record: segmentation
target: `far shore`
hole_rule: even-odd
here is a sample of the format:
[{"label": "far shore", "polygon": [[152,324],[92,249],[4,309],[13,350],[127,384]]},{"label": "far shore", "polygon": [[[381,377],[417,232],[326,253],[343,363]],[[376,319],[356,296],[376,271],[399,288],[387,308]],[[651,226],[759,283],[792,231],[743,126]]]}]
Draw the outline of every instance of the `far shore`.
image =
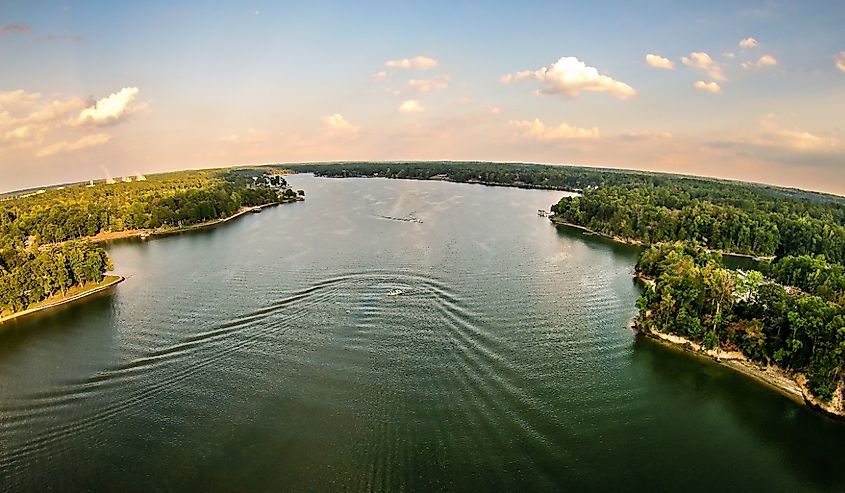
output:
[{"label": "far shore", "polygon": [[0,324],[45,310],[76,301],[106,290],[125,280],[124,276],[114,275],[107,275],[101,282],[96,284],[85,287],[80,291],[68,296],[55,296],[26,309],[6,316],[0,317]]},{"label": "far shore", "polygon": [[798,403],[805,404],[812,408],[829,416],[841,420],[845,419],[845,403],[843,403],[843,390],[840,386],[830,403],[820,402],[808,389],[806,375],[799,373],[794,373],[774,365],[765,366],[751,361],[744,355],[737,351],[727,351],[720,349],[706,350],[700,345],[684,337],[669,333],[641,330],[634,321],[632,327],[636,333],[670,347],[692,353],[697,356],[707,358],[752,378],[772,388]]}]

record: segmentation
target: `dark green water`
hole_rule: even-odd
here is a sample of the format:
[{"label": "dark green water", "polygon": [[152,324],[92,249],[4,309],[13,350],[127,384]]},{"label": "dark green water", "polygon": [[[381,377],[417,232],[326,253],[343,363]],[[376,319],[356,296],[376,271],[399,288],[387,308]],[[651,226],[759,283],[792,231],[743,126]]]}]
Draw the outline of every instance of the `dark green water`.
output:
[{"label": "dark green water", "polygon": [[[633,336],[628,326],[639,290],[630,278],[636,251],[556,228],[535,213],[558,199],[561,193],[430,182],[351,179],[337,180],[296,176],[289,181],[308,192],[307,202],[273,208],[209,231],[110,246],[110,251],[126,281],[109,295],[4,326],[0,340],[0,491],[434,491],[676,490],[845,491],[845,425],[827,419],[734,372]],[[379,215],[402,216],[415,211],[423,224],[381,219]],[[392,288],[406,291],[403,296],[386,296]]]}]

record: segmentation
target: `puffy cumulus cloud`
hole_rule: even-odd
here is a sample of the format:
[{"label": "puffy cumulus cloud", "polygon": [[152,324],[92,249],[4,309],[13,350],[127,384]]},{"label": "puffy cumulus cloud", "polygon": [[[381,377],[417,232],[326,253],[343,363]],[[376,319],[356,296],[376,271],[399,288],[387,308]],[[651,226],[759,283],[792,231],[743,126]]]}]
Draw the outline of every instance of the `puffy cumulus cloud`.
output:
[{"label": "puffy cumulus cloud", "polygon": [[705,52],[692,52],[689,57],[682,57],[682,61],[685,65],[704,71],[712,79],[718,81],[724,81],[725,79],[721,66]]},{"label": "puffy cumulus cloud", "polygon": [[389,76],[390,74],[386,71],[382,70],[375,73],[371,76],[371,79],[375,81],[381,81],[386,80]]},{"label": "puffy cumulus cloud", "polygon": [[65,152],[75,151],[105,144],[111,140],[111,135],[103,133],[97,133],[84,136],[75,141],[61,141],[47,146],[41,149],[36,153],[36,157],[41,158],[46,157]]},{"label": "puffy cumulus cloud", "polygon": [[549,126],[537,118],[532,121],[524,120],[509,121],[510,125],[522,131],[522,137],[539,141],[552,141],[578,139],[595,139],[601,137],[597,127],[593,127],[588,129],[571,126],[565,123],[562,123],[556,126]]},{"label": "puffy cumulus cloud", "polygon": [[692,86],[694,88],[698,90],[715,94],[721,93],[721,88],[719,84],[715,82],[696,81]]},{"label": "puffy cumulus cloud", "polygon": [[674,62],[668,59],[658,55],[651,54],[647,54],[645,58],[646,62],[652,67],[671,70],[674,69]]},{"label": "puffy cumulus cloud", "polygon": [[528,70],[502,76],[501,81],[506,84],[520,80],[535,80],[541,82],[544,86],[538,93],[550,95],[560,94],[570,97],[577,97],[582,91],[601,92],[606,92],[620,99],[626,99],[636,95],[637,91],[627,84],[602,74],[594,67],[589,66],[575,57],[562,57],[552,65],[533,71]]},{"label": "puffy cumulus cloud", "polygon": [[415,57],[392,60],[385,62],[385,66],[393,68],[405,69],[426,70],[434,67],[438,65],[438,61],[436,59],[429,57],[420,55]]},{"label": "puffy cumulus cloud", "polygon": [[845,72],[845,51],[840,51],[835,57],[835,65],[840,71]]},{"label": "puffy cumulus cloud", "polygon": [[769,66],[776,66],[778,63],[777,59],[771,55],[763,55],[756,61],[747,61],[742,63],[742,68],[748,70],[748,69],[768,67]]},{"label": "puffy cumulus cloud", "polygon": [[758,41],[754,38],[750,37],[746,37],[741,40],[738,44],[739,47],[743,49],[749,49],[754,48],[758,46]]},{"label": "puffy cumulus cloud", "polygon": [[112,125],[118,123],[133,114],[146,110],[147,104],[137,105],[132,104],[139,92],[138,87],[128,87],[99,100],[92,106],[86,108],[81,111],[76,121],[76,125],[90,125],[97,126]]},{"label": "puffy cumulus cloud", "polygon": [[445,75],[427,79],[420,79],[422,80],[415,79],[409,80],[408,85],[411,90],[420,94],[424,94],[436,89],[444,89],[448,87],[450,79],[449,75]]},{"label": "puffy cumulus cloud", "polygon": [[336,136],[356,136],[361,128],[353,125],[340,114],[336,113],[335,114],[324,116],[321,118],[325,131],[330,134]]},{"label": "puffy cumulus cloud", "polygon": [[398,107],[398,111],[404,113],[417,113],[425,111],[425,108],[421,105],[419,101],[415,100],[406,100]]}]

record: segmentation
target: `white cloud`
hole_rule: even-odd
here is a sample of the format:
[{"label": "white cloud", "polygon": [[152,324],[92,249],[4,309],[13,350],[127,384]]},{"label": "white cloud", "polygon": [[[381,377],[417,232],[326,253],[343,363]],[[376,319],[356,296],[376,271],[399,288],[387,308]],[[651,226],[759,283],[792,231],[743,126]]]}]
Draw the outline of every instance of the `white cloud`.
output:
[{"label": "white cloud", "polygon": [[384,91],[389,94],[396,96],[400,95],[401,94],[401,90],[394,88],[385,88]]},{"label": "white cloud", "polygon": [[671,70],[674,69],[674,62],[666,58],[662,57],[658,55],[651,54],[647,54],[645,58],[646,61],[651,67]]},{"label": "white cloud", "polygon": [[74,151],[105,144],[111,140],[111,135],[103,133],[97,133],[85,136],[75,141],[61,141],[50,145],[43,148],[36,153],[36,157],[40,158],[49,156],[64,152]]},{"label": "white cloud", "polygon": [[146,105],[132,105],[139,92],[138,87],[128,87],[99,100],[92,106],[81,111],[77,119],[76,124],[81,125],[90,125],[99,126],[115,124],[119,122],[132,114],[146,109]]},{"label": "white cloud", "polygon": [[436,89],[444,89],[448,87],[450,78],[447,74],[442,76],[434,77],[430,79],[423,79],[421,80],[413,79],[408,82],[408,85],[411,90],[421,94],[424,94]]},{"label": "white cloud", "polygon": [[398,111],[405,113],[416,113],[425,111],[425,108],[416,100],[406,100],[398,107]]},{"label": "white cloud", "polygon": [[731,59],[735,58],[736,54],[732,52],[724,52],[722,55],[726,58]]},{"label": "white cloud", "polygon": [[15,107],[22,104],[29,104],[34,103],[41,98],[41,93],[28,93],[23,90],[14,90],[16,91],[0,92],[0,110],[10,110]]},{"label": "white cloud", "polygon": [[594,139],[601,136],[597,127],[593,127],[588,129],[571,126],[563,122],[557,126],[549,126],[537,118],[532,121],[524,120],[510,121],[510,125],[522,130],[522,137],[540,141],[548,141],[578,139]]},{"label": "white cloud", "polygon": [[8,92],[0,93],[0,150],[19,149],[41,144],[50,133],[67,125],[69,116],[85,106],[81,98],[72,98],[65,100],[55,100],[44,102],[40,93],[29,93],[23,90],[17,90]]},{"label": "white cloud", "polygon": [[501,112],[501,111],[500,107],[496,106],[494,106],[490,109],[490,113],[493,114],[500,114]]},{"label": "white cloud", "polygon": [[695,89],[716,94],[721,93],[721,87],[715,82],[697,81],[692,85]]},{"label": "white cloud", "polygon": [[562,57],[552,65],[533,71],[527,70],[501,76],[501,81],[506,84],[519,80],[529,79],[541,82],[544,86],[539,92],[544,95],[560,94],[570,97],[577,97],[581,91],[606,92],[621,99],[626,99],[635,95],[636,91],[629,85],[605,75],[601,75],[596,68],[588,66],[583,62],[574,57]]},{"label": "white cloud", "polygon": [[360,127],[353,125],[341,115],[337,113],[321,117],[325,129],[327,132],[335,136],[353,136],[358,134]]},{"label": "white cloud", "polygon": [[743,62],[741,67],[746,70],[754,68],[760,68],[768,66],[774,66],[778,64],[777,59],[771,55],[763,55],[755,62],[751,61]]},{"label": "white cloud", "polygon": [[838,69],[843,72],[845,72],[845,51],[841,51],[836,55],[835,60],[835,64]]},{"label": "white cloud", "polygon": [[704,71],[712,79],[718,81],[724,81],[725,79],[721,66],[706,53],[704,52],[694,52],[688,57],[682,57],[682,62],[686,65]]},{"label": "white cloud", "polygon": [[393,68],[407,69],[426,70],[434,67],[438,65],[438,61],[430,57],[424,56],[414,56],[416,57],[393,60],[385,62],[385,66]]},{"label": "white cloud", "polygon": [[738,43],[739,47],[743,49],[749,49],[754,48],[758,46],[758,41],[752,37],[748,37],[743,39]]},{"label": "white cloud", "polygon": [[375,73],[371,76],[372,80],[377,81],[381,81],[385,80],[389,77],[389,73],[383,70],[382,70]]}]

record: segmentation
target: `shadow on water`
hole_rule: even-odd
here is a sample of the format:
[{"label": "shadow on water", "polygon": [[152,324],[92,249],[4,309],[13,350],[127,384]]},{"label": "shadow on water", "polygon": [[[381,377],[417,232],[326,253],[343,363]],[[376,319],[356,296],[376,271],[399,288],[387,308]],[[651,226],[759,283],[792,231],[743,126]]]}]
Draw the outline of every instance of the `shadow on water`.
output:
[{"label": "shadow on water", "polygon": [[88,317],[109,316],[113,308],[113,298],[118,285],[105,290],[74,301],[53,307],[15,319],[0,324],[0,359],[9,350],[33,338],[48,336],[53,331],[69,330],[80,324],[69,324],[67,320],[84,320]]},{"label": "shadow on water", "polygon": [[559,236],[569,239],[581,242],[590,248],[595,250],[610,253],[625,258],[629,258],[635,261],[637,257],[642,250],[641,246],[625,244],[599,235],[591,234],[585,232],[577,228],[560,224],[554,224],[558,232]]},{"label": "shadow on water", "polygon": [[[656,398],[665,400],[665,405],[670,406],[677,400],[704,401],[706,405],[717,410],[714,414],[707,414],[708,418],[720,421],[726,426],[734,423],[763,443],[782,459],[779,463],[794,470],[795,475],[816,484],[823,481],[826,488],[842,488],[845,484],[845,456],[841,450],[831,450],[820,444],[845,443],[845,423],[820,414],[750,377],[700,356],[642,337],[636,337],[631,355],[634,369],[645,369],[649,378],[662,395]],[[709,422],[703,429],[713,428]]]}]

